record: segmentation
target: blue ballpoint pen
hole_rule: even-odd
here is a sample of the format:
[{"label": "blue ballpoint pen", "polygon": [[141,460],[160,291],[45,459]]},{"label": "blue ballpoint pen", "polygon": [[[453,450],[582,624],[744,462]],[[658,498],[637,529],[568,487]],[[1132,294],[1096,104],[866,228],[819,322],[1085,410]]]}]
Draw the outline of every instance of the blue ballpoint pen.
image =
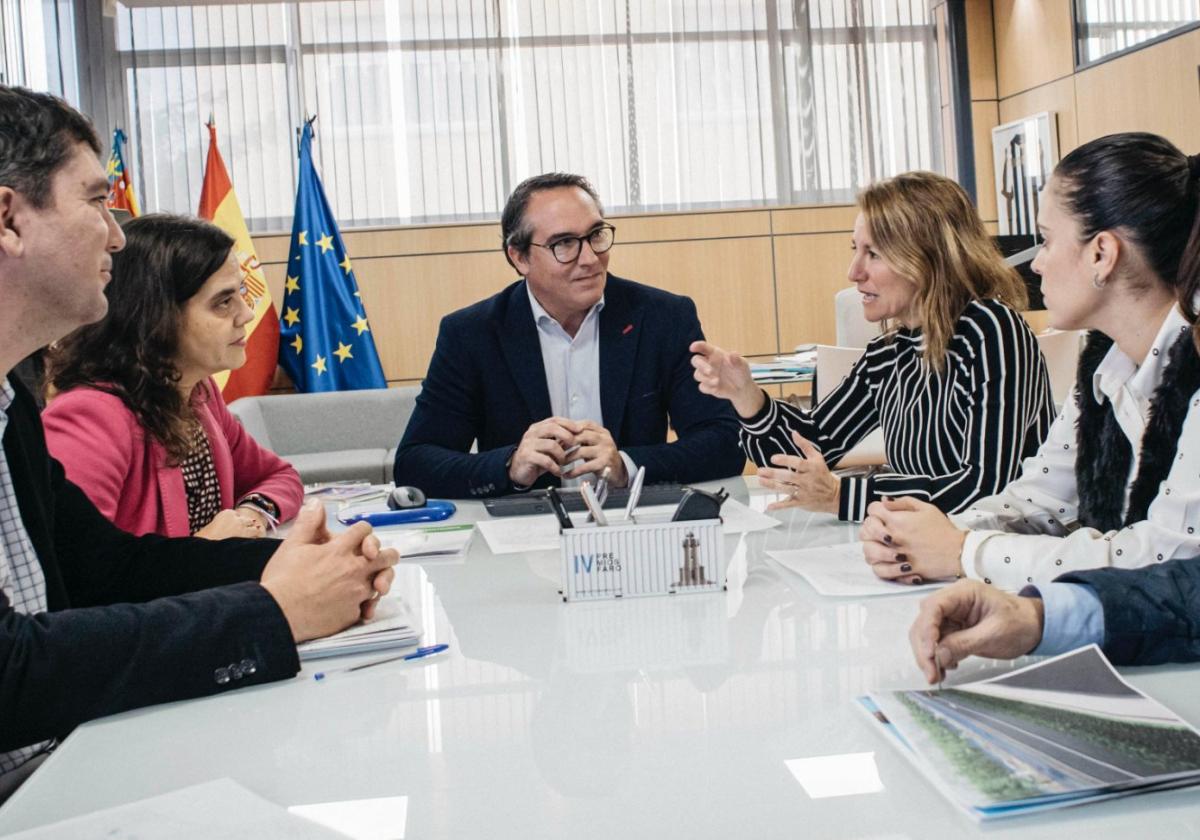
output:
[{"label": "blue ballpoint pen", "polygon": [[438,644],[430,646],[417,648],[416,650],[406,654],[375,660],[335,671],[315,673],[313,677],[315,681],[322,681],[328,676],[338,673],[347,673],[362,670],[379,665],[397,661],[407,661],[421,659],[444,652],[449,648],[449,644]]}]

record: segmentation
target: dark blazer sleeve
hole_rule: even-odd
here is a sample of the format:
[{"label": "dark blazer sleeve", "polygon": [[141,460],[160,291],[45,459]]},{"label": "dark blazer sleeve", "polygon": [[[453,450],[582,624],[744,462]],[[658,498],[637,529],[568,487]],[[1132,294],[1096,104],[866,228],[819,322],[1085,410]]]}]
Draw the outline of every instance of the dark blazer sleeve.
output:
[{"label": "dark blazer sleeve", "polygon": [[1085,584],[1093,588],[1103,607],[1105,631],[1104,652],[1113,663],[1119,665],[1150,665],[1171,662],[1191,662],[1200,660],[1200,557],[1170,561],[1137,569],[1106,568],[1066,574],[1058,578],[1058,582]]},{"label": "dark blazer sleeve", "polygon": [[[414,485],[430,496],[465,498],[496,495],[512,490],[505,465],[516,448],[516,443],[477,453],[469,453],[473,442],[482,435],[485,418],[483,373],[471,358],[469,347],[476,343],[466,333],[469,326],[453,315],[442,319],[432,359],[411,417],[395,455],[394,478],[396,485]],[[471,321],[475,328],[481,328],[477,321]]]},{"label": "dark blazer sleeve", "polygon": [[667,354],[668,395],[668,412],[670,423],[677,436],[675,441],[642,445],[620,445],[636,465],[646,467],[646,482],[696,482],[740,475],[745,465],[745,458],[738,441],[739,422],[729,402],[700,393],[693,375],[689,345],[704,338],[694,302],[685,297],[672,297],[676,301],[674,310],[659,317],[667,327],[664,340],[652,349],[654,353]]},{"label": "dark blazer sleeve", "polygon": [[16,613],[0,593],[0,718],[0,751],[64,736],[77,725],[88,720],[147,705],[214,694],[221,691],[293,676],[299,667],[288,626],[274,600],[258,583],[244,583],[140,604],[125,604],[47,612],[32,616]]},{"label": "dark blazer sleeve", "polygon": [[27,395],[11,406],[3,443],[23,520],[45,576],[49,611],[31,616],[14,611],[6,597],[0,599],[0,751],[64,735],[85,720],[159,702],[191,698],[294,675],[300,666],[287,620],[272,597],[256,581],[277,545],[274,541],[171,539],[155,536],[135,537],[116,528],[98,512],[84,493],[66,479],[61,465],[47,455],[39,420]]}]

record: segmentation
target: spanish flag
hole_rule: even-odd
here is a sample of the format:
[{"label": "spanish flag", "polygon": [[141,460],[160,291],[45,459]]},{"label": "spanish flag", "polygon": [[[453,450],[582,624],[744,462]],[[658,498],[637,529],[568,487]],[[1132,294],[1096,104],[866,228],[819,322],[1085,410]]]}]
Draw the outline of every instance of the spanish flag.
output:
[{"label": "spanish flag", "polygon": [[215,378],[227,403],[241,397],[265,394],[273,381],[277,363],[279,339],[279,321],[258,259],[223,160],[218,150],[215,122],[208,122],[210,142],[199,205],[199,215],[217,225],[235,240],[234,251],[243,271],[246,302],[254,312],[254,320],[248,325],[247,362],[238,370],[218,374]]},{"label": "spanish flag", "polygon": [[110,157],[107,164],[106,173],[109,184],[108,208],[125,210],[135,217],[141,213],[135,197],[132,184],[132,174],[125,164],[122,147],[126,141],[126,134],[118,127],[114,132]]}]

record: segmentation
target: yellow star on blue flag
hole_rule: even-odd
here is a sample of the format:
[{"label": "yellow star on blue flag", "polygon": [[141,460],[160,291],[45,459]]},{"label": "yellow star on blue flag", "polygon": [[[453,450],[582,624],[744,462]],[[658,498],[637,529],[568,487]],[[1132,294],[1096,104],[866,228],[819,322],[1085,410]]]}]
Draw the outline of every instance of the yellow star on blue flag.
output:
[{"label": "yellow star on blue flag", "polygon": [[[312,160],[312,121],[303,127],[299,152],[299,177],[285,291],[282,310],[285,314],[280,325],[280,363],[300,392],[329,391],[388,387],[366,317],[351,262]],[[320,232],[316,241],[310,242],[308,232]],[[300,260],[301,248],[307,248],[307,259]],[[327,364],[332,357],[338,358],[338,365]]]}]

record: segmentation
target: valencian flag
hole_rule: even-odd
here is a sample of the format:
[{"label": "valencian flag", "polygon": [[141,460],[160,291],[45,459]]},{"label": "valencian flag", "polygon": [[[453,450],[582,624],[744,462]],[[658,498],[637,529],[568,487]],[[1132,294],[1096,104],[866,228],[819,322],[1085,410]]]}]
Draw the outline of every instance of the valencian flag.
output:
[{"label": "valencian flag", "polygon": [[108,208],[124,210],[136,217],[141,213],[132,187],[132,174],[125,164],[122,148],[126,141],[126,134],[118,127],[114,132],[111,152],[106,169],[106,173],[109,185],[109,194],[107,204]]},{"label": "valencian flag", "polygon": [[286,273],[279,353],[279,362],[299,390],[306,392],[383,388],[387,386],[348,255],[312,160],[312,120],[303,127],[299,153],[299,180],[289,258]]},{"label": "valencian flag", "polygon": [[210,141],[199,205],[199,216],[212,222],[236,240],[233,249],[243,273],[244,299],[255,315],[247,328],[246,362],[239,370],[223,372],[214,377],[227,403],[240,397],[264,394],[269,388],[275,375],[279,342],[279,321],[255,249],[217,144],[215,123],[210,120],[208,125]]}]

